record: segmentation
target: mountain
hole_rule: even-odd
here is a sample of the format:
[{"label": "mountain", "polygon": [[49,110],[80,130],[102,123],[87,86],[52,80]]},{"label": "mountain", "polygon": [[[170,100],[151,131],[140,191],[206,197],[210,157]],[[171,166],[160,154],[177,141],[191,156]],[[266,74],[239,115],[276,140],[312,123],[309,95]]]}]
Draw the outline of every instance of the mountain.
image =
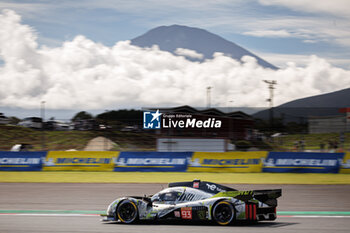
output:
[{"label": "mountain", "polygon": [[150,47],[153,45],[158,45],[161,50],[170,52],[174,54],[174,51],[178,48],[183,48],[193,50],[204,55],[204,59],[208,59],[212,58],[215,52],[220,52],[237,60],[239,60],[246,55],[254,57],[257,59],[258,64],[266,68],[276,69],[278,68],[245,49],[232,42],[226,40],[219,36],[202,29],[178,25],[173,25],[171,26],[163,26],[155,28],[140,36],[131,40],[131,44],[141,47]]},{"label": "mountain", "polygon": [[[340,115],[339,109],[342,108],[350,107],[350,88],[345,89],[329,93],[318,95],[300,99],[295,100],[281,105],[274,108],[274,117],[283,117],[287,121],[296,121],[305,120],[311,116],[329,116]],[[269,110],[263,110],[252,115],[256,118],[267,119],[269,116]]]}]

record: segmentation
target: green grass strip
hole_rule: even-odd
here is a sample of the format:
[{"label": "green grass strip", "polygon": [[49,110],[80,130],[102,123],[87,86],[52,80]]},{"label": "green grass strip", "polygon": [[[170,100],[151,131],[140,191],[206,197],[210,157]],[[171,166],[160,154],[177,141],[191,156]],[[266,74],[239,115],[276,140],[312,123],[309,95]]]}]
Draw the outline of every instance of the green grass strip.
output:
[{"label": "green grass strip", "polygon": [[338,174],[288,173],[223,173],[179,172],[80,172],[76,171],[68,172],[56,172],[52,171],[34,172],[4,172],[0,172],[0,182],[25,183],[165,183],[183,181],[190,181],[194,179],[199,179],[217,183],[236,184],[350,184],[350,174]]}]

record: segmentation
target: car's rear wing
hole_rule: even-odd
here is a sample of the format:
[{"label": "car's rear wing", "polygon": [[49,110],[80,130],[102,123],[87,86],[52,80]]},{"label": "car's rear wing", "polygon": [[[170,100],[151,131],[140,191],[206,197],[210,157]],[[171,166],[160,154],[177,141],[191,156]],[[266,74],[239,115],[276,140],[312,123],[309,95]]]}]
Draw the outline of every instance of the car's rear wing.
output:
[{"label": "car's rear wing", "polygon": [[271,206],[277,206],[277,198],[281,197],[282,195],[282,189],[275,189],[271,190],[254,190],[253,193],[253,197],[261,202],[262,202]]}]

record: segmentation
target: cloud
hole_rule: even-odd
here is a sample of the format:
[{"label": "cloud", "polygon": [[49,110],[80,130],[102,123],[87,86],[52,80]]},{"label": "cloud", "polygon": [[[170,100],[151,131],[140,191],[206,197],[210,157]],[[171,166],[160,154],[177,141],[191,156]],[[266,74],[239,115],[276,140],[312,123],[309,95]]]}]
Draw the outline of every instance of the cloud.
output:
[{"label": "cloud", "polygon": [[[294,54],[272,53],[265,53],[261,51],[256,52],[262,57],[273,64],[280,68],[284,68],[288,67],[288,64],[292,64],[292,63],[296,66],[302,67],[306,67],[310,62],[310,60],[312,56],[308,55]],[[324,59],[331,64],[336,66],[337,67],[341,67],[345,69],[350,69],[350,59],[348,58],[336,58],[332,56],[329,54],[323,54],[323,59]]]},{"label": "cloud", "polygon": [[[313,56],[309,57],[308,66],[299,68],[295,63],[289,63],[283,68],[277,71],[261,68],[253,57],[244,57],[240,62],[217,52],[212,59],[206,60],[202,63],[189,61],[184,56],[177,56],[165,51],[160,51],[158,47],[142,48],[131,45],[129,41],[121,41],[110,47],[95,42],[81,35],[63,43],[60,47],[38,47],[35,29],[21,23],[21,17],[14,12],[7,10],[0,15],[0,55],[3,63],[0,67],[0,106],[5,107],[37,108],[41,101],[45,100],[47,109],[115,109],[121,106],[135,107],[150,106],[171,106],[187,104],[194,106],[206,106],[206,87],[212,86],[212,104],[218,106],[227,106],[229,100],[234,100],[235,106],[249,106],[254,107],[267,106],[266,100],[268,93],[266,85],[262,80],[269,79],[277,80],[278,84],[275,94],[275,103],[280,104],[298,98],[339,90],[350,86],[350,71],[331,66],[326,60]],[[189,53],[189,50],[178,50],[184,52]],[[191,54],[199,55],[192,50]]]},{"label": "cloud", "polygon": [[203,59],[204,55],[196,52],[196,51],[188,49],[182,48],[178,48],[175,50],[175,54],[182,56],[185,56],[191,58],[199,59]]},{"label": "cloud", "polygon": [[260,30],[256,31],[249,31],[242,34],[249,35],[259,37],[279,37],[281,38],[292,37],[292,34],[285,30]]},{"label": "cloud", "polygon": [[294,10],[299,11],[314,13],[326,13],[334,15],[338,17],[342,17],[349,18],[350,16],[349,14],[350,10],[350,5],[348,0],[334,0],[330,1],[304,0],[292,0],[294,1],[286,0],[259,0],[260,3],[264,5],[277,5],[287,7]]},{"label": "cloud", "polygon": [[[43,35],[49,32],[48,28],[55,28],[55,32],[60,31],[71,39],[74,31],[97,27],[106,33],[96,33],[97,28],[91,32],[87,30],[83,33],[89,33],[96,40],[108,41],[112,38],[117,40],[133,37],[147,29],[163,25],[179,24],[203,28],[225,36],[225,38],[234,38],[238,34],[257,36],[288,38],[295,38],[302,42],[309,43],[309,41],[326,43],[332,47],[337,46],[342,47],[343,51],[338,57],[347,55],[350,35],[349,19],[350,5],[347,0],[322,1],[310,0],[255,0],[245,1],[241,0],[195,1],[146,0],[142,1],[131,0],[127,1],[119,0],[104,0],[96,1],[92,0],[70,1],[66,0],[56,1],[45,1],[35,0],[27,2],[9,0],[0,2],[0,9],[11,8],[25,16],[26,20],[30,19],[38,25],[42,30]],[[140,30],[122,38],[117,32],[115,25],[125,20],[124,27],[121,31],[126,31],[130,33],[130,29],[124,30],[134,24],[134,30]],[[49,43],[49,39],[44,40],[40,36],[40,42]],[[57,38],[57,33],[53,36],[51,31],[51,35],[45,35]],[[91,22],[91,15],[94,15],[94,22]],[[58,44],[54,41],[51,45],[55,46]],[[279,52],[286,52],[281,48]],[[260,43],[256,39],[254,43]],[[41,21],[45,17],[45,22]]]}]

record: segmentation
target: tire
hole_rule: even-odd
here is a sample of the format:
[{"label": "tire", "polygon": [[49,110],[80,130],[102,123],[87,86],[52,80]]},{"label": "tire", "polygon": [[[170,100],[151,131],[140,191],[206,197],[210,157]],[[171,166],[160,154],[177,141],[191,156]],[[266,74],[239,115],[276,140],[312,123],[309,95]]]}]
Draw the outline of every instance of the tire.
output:
[{"label": "tire", "polygon": [[219,202],[215,204],[212,211],[212,215],[213,219],[217,224],[222,225],[229,225],[233,220],[235,215],[235,211],[234,208],[231,203],[230,203],[226,201],[219,201]]},{"label": "tire", "polygon": [[135,203],[129,200],[123,200],[118,206],[116,212],[116,214],[119,220],[124,223],[129,224],[136,222],[138,219],[138,209]]}]

